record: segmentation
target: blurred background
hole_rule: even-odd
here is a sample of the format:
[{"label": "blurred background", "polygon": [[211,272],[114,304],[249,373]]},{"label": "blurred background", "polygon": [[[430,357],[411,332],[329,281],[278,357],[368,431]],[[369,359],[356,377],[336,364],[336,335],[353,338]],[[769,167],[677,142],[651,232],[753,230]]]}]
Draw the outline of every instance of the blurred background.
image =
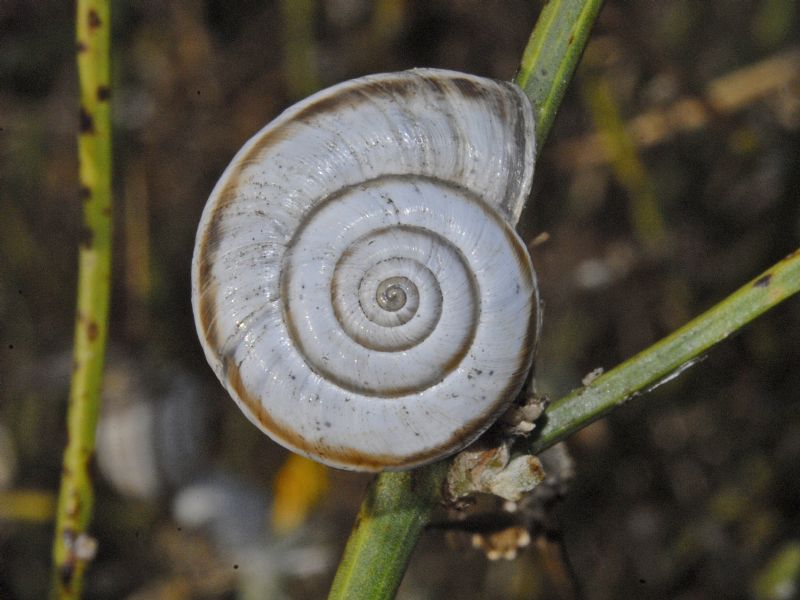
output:
[{"label": "blurred background", "polygon": [[[319,598],[325,595],[368,477],[325,469],[290,456],[252,427],[225,394],[205,363],[194,329],[189,298],[189,269],[196,224],[213,184],[241,144],[291,103],[324,86],[364,74],[423,66],[449,68],[502,79],[512,78],[542,1],[305,0],[261,1],[132,0],[112,2],[116,245],[110,344],[97,462],[96,514],[91,529],[99,548],[86,580],[86,598]],[[536,167],[534,191],[520,226],[539,274],[546,311],[537,369],[538,390],[557,399],[597,368],[611,368],[706,309],[800,245],[800,9],[794,0],[734,0],[723,2],[609,0]],[[796,297],[758,320],[681,376],[572,437],[575,477],[514,561],[491,561],[459,536],[430,530],[417,548],[399,598],[798,598],[800,588],[800,302]],[[48,586],[53,505],[59,479],[70,368],[80,206],[76,169],[77,89],[73,50],[73,3],[53,0],[1,0],[0,16],[0,599],[42,598]]]}]

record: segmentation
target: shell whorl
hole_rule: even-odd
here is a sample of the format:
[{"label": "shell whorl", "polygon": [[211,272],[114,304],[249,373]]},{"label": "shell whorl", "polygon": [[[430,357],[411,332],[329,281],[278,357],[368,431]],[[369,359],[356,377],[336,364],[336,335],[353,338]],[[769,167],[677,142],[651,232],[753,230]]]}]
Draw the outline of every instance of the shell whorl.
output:
[{"label": "shell whorl", "polygon": [[522,92],[513,85],[448,71],[426,69],[364,77],[329,88],[290,108],[253,137],[236,155],[213,191],[201,218],[192,270],[193,307],[198,330],[209,364],[250,420],[279,443],[335,467],[363,470],[401,469],[428,462],[463,447],[485,430],[519,390],[530,366],[537,325],[538,298],[535,277],[526,248],[513,229],[530,188],[534,158],[533,110]]}]

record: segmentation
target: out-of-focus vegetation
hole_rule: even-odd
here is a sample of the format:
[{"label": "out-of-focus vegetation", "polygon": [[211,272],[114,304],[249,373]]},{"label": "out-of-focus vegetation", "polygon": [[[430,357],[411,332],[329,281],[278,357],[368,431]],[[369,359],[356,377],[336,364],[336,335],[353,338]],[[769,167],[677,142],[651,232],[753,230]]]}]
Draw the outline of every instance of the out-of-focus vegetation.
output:
[{"label": "out-of-focus vegetation", "polygon": [[[87,598],[319,597],[325,594],[366,480],[363,476],[329,471],[325,497],[289,501],[304,509],[277,520],[297,488],[288,483],[318,474],[299,463],[284,464],[286,454],[248,424],[212,377],[196,341],[189,303],[189,265],[196,223],[211,186],[240,145],[283,108],[312,89],[362,74],[421,66],[452,68],[510,80],[540,6],[535,2],[421,2],[341,0],[271,2],[113,2],[116,240],[107,400],[94,524],[99,551],[86,579]],[[611,367],[673,330],[800,245],[800,10],[792,0],[626,2],[607,0],[580,73],[570,89],[537,165],[535,190],[521,227],[532,248],[547,309],[536,376],[540,390],[557,398],[597,367]],[[774,590],[798,589],[792,551],[800,539],[798,465],[800,453],[800,303],[791,299],[718,348],[689,372],[570,439],[577,477],[540,536],[513,562],[492,563],[435,530],[424,536],[399,594],[405,598],[570,598],[576,580],[587,597],[776,597]],[[0,599],[42,598],[48,585],[52,504],[59,477],[69,379],[80,215],[75,140],[78,123],[72,5],[64,2],[0,2],[0,569]]]}]

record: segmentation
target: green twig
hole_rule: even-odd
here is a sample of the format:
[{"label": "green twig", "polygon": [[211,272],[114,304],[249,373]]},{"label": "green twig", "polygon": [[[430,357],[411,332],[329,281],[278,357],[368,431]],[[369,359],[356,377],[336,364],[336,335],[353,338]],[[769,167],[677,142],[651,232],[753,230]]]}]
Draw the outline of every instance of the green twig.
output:
[{"label": "green twig", "polygon": [[110,13],[108,0],[78,0],[76,11],[77,60],[80,92],[80,127],[78,142],[80,197],[83,207],[83,227],[80,241],[73,371],[67,418],[68,442],[64,454],[53,547],[53,598],[80,598],[83,573],[93,553],[94,542],[86,533],[92,512],[93,492],[88,467],[94,448],[108,321],[110,286],[112,223],[111,214],[111,127],[109,102],[110,94]]},{"label": "green twig", "polygon": [[544,426],[527,451],[537,453],[561,440],[639,394],[649,390],[677,375],[690,366],[710,348],[728,337],[763,313],[794,294],[800,293],[800,250],[797,250],[719,303],[667,337],[590,383],[553,403],[545,412]]},{"label": "green twig", "polygon": [[[421,468],[413,473],[385,473],[378,476],[370,486],[336,574],[328,600],[386,599],[393,598],[407,566],[411,552],[440,496],[439,492],[446,476],[446,468],[440,464]],[[515,80],[525,91],[536,108],[537,144],[540,148],[546,139],[565,90],[588,39],[589,32],[603,0],[551,0],[544,7],[524,53],[520,70]],[[418,481],[425,481],[425,493],[419,493]]]},{"label": "green twig", "polygon": [[440,463],[412,471],[383,474],[375,479],[369,487],[356,520],[356,525],[347,544],[347,548],[338,568],[329,598],[368,598],[372,599],[393,598],[420,534],[441,496],[441,486],[447,471],[447,462]]},{"label": "green twig", "polygon": [[594,22],[603,4],[603,0],[551,0],[545,2],[538,20],[523,54],[520,69],[514,80],[523,89],[533,104],[536,117],[537,150],[541,149],[548,136],[562,99],[585,47]]}]

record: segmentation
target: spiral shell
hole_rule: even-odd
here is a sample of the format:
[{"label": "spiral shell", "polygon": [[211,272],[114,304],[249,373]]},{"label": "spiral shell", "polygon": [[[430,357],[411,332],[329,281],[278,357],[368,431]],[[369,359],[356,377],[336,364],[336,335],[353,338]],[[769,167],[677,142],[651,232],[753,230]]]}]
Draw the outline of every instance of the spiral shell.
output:
[{"label": "spiral shell", "polygon": [[192,287],[195,320],[208,362],[249,419],[282,445],[332,466],[360,470],[401,469],[432,461],[465,446],[487,428],[519,390],[530,367],[538,316],[537,286],[527,249],[513,229],[530,189],[534,160],[533,112],[527,98],[515,85],[448,71],[426,69],[364,77],[329,88],[290,108],[253,137],[236,155],[213,191],[201,218],[193,260]]}]

